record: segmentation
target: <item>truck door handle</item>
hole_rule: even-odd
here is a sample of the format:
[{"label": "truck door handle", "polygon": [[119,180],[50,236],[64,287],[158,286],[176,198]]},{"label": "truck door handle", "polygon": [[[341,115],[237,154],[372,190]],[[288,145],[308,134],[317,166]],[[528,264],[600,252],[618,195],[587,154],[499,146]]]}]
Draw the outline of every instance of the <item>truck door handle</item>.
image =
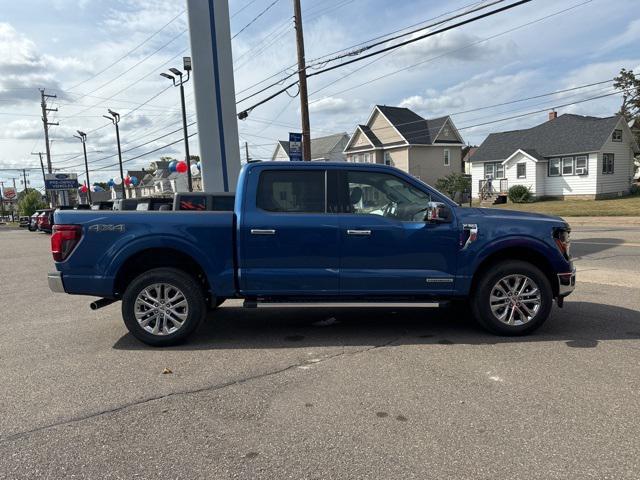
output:
[{"label": "truck door handle", "polygon": [[275,229],[251,229],[251,234],[254,235],[275,235],[276,231]]},{"label": "truck door handle", "polygon": [[364,230],[348,229],[347,232],[348,235],[361,236],[370,236],[371,234],[371,230]]}]

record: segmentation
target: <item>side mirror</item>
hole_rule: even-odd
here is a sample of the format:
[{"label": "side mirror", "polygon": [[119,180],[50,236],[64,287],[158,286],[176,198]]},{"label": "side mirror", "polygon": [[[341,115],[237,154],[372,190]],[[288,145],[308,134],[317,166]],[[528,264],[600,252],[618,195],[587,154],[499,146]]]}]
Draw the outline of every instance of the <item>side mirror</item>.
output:
[{"label": "side mirror", "polygon": [[448,208],[444,203],[438,202],[428,202],[426,221],[434,223],[443,223],[449,221],[449,212]]}]

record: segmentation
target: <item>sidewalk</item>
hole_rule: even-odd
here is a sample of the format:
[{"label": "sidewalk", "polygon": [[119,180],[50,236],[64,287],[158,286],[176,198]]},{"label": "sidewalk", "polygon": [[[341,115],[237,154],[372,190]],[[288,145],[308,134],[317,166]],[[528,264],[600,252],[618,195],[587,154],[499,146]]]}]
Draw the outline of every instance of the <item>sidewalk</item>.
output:
[{"label": "sidewalk", "polygon": [[572,226],[613,226],[617,227],[632,226],[640,226],[640,216],[626,216],[586,217],[568,217],[561,217]]}]

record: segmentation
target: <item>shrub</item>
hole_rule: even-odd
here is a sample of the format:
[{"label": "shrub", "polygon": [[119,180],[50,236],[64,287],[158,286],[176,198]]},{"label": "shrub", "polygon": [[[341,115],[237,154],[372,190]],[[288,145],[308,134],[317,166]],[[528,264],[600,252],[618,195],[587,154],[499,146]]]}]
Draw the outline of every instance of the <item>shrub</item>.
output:
[{"label": "shrub", "polygon": [[636,183],[634,184],[632,184],[630,188],[630,194],[633,195],[637,196],[640,195],[640,184]]},{"label": "shrub", "polygon": [[532,199],[531,188],[523,185],[515,185],[509,188],[508,195],[509,200],[514,203],[529,203]]},{"label": "shrub", "polygon": [[471,179],[466,175],[459,173],[452,173],[436,181],[436,189],[453,199],[457,193],[470,192],[471,190]]}]

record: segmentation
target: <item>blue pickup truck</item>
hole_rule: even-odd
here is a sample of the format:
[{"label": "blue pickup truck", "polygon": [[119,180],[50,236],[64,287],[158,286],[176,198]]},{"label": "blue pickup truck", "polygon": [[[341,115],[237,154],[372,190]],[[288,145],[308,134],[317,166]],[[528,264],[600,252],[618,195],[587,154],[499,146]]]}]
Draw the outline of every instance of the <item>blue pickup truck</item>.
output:
[{"label": "blue pickup truck", "polygon": [[302,162],[264,162],[245,165],[238,180],[234,211],[99,211],[57,211],[51,242],[56,271],[47,276],[52,291],[101,297],[91,305],[95,309],[121,299],[123,320],[131,333],[143,342],[160,347],[183,341],[213,309],[229,298],[243,299],[246,308],[321,305],[413,306],[458,301],[467,303],[477,321],[486,329],[500,335],[524,335],[539,327],[548,317],[555,298],[559,306],[575,286],[575,272],[570,255],[569,224],[557,217],[495,209],[463,208],[419,180],[393,167],[373,164]]}]

